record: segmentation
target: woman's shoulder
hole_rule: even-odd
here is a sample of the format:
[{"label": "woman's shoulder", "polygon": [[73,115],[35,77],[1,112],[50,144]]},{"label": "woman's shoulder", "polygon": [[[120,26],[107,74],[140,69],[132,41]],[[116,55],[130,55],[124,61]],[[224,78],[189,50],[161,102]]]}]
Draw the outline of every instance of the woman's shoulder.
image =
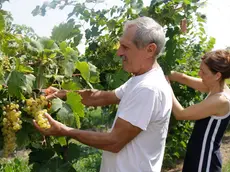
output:
[{"label": "woman's shoulder", "polygon": [[228,114],[230,111],[230,92],[226,91],[224,91],[213,95],[209,97],[208,96],[208,101],[213,101],[214,105],[215,104],[218,111],[217,117],[218,116],[222,116]]}]

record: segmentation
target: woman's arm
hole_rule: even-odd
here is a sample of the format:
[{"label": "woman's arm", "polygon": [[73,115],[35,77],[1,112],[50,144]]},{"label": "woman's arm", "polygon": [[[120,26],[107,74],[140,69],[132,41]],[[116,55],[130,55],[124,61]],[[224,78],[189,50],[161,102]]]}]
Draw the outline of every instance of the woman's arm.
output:
[{"label": "woman's arm", "polygon": [[197,120],[205,118],[209,116],[215,115],[216,116],[221,116],[225,115],[228,111],[229,101],[219,95],[215,95],[211,96],[199,103],[188,107],[187,108],[183,108],[173,93],[173,113],[176,119],[179,120]]},{"label": "woman's arm", "polygon": [[172,70],[171,74],[168,75],[169,80],[171,81],[175,81],[181,84],[187,85],[188,86],[192,88],[201,92],[203,92],[208,93],[209,91],[208,87],[207,87],[203,84],[202,79],[194,77],[189,76],[185,74],[173,71]]}]

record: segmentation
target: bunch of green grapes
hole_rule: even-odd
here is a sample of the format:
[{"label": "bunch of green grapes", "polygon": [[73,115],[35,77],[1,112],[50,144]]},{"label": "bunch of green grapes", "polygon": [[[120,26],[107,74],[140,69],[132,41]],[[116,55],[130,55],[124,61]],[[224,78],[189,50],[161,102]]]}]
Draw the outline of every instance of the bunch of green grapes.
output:
[{"label": "bunch of green grapes", "polygon": [[11,66],[9,59],[6,55],[5,57],[3,57],[2,65],[4,70],[8,71],[9,72],[11,68],[10,66]]},{"label": "bunch of green grapes", "polygon": [[40,96],[40,97],[35,99],[31,98],[26,100],[26,105],[27,105],[26,109],[25,109],[27,113],[32,115],[37,123],[41,128],[47,129],[51,127],[48,120],[44,115],[44,114],[47,113],[47,110],[43,108],[48,105],[48,101],[46,100],[45,96]]},{"label": "bunch of green grapes", "polygon": [[19,109],[19,105],[17,104],[11,103],[3,107],[3,119],[2,124],[3,126],[2,131],[4,139],[3,154],[4,157],[7,157],[15,150],[16,146],[16,132],[21,129],[21,126],[22,122],[20,119],[21,115],[21,111]]}]

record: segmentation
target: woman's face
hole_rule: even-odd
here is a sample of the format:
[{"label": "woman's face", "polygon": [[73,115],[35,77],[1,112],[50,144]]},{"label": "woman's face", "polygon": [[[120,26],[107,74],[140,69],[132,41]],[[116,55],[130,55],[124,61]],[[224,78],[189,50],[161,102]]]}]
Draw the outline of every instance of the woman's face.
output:
[{"label": "woman's face", "polygon": [[206,86],[210,86],[214,84],[217,80],[216,74],[212,73],[212,72],[204,62],[202,61],[200,65],[200,68],[199,75],[201,78],[203,82]]}]

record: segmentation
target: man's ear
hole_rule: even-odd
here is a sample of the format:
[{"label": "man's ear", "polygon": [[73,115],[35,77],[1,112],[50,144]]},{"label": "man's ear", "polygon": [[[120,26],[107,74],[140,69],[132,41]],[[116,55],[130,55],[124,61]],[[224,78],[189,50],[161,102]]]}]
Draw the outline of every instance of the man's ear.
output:
[{"label": "man's ear", "polygon": [[152,57],[156,54],[157,46],[155,43],[152,43],[148,45],[147,49],[148,55],[149,53],[151,58]]}]

